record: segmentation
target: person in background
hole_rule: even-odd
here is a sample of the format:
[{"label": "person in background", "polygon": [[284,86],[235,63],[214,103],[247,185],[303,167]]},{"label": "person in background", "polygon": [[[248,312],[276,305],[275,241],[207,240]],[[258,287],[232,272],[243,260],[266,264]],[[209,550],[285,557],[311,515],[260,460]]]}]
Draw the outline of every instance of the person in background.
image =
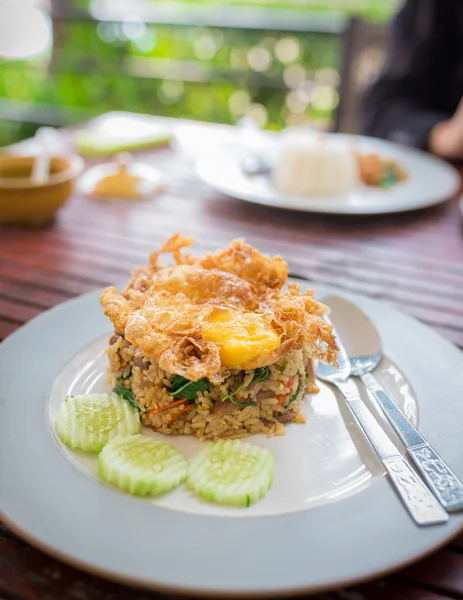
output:
[{"label": "person in background", "polygon": [[362,129],[365,134],[424,149],[448,159],[463,159],[463,2],[456,0],[408,0],[392,22],[390,42],[384,70],[374,84],[368,89],[364,99],[362,113]]}]

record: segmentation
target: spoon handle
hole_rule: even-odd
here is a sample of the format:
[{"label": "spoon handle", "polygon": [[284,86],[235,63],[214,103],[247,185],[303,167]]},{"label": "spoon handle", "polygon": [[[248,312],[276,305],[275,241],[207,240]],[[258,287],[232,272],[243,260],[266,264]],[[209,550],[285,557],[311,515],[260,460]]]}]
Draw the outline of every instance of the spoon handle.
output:
[{"label": "spoon handle", "polygon": [[56,130],[50,127],[42,127],[35,133],[35,138],[38,142],[39,145],[37,154],[34,159],[31,176],[31,181],[35,184],[42,184],[46,182],[50,175],[50,168],[53,151],[53,146],[56,145],[56,139],[57,135]]},{"label": "spoon handle", "polygon": [[331,380],[343,394],[350,409],[366,435],[388,473],[390,480],[408,511],[418,525],[432,525],[448,521],[448,515],[415,471],[407,462],[381,427],[359,396],[357,388],[351,379],[342,380]]},{"label": "spoon handle", "polygon": [[407,418],[370,372],[361,377],[364,384],[373,395],[385,414],[391,425],[405,445],[411,459],[419,470],[422,476],[446,510],[451,512],[463,509],[463,484],[460,480],[445,462]]}]

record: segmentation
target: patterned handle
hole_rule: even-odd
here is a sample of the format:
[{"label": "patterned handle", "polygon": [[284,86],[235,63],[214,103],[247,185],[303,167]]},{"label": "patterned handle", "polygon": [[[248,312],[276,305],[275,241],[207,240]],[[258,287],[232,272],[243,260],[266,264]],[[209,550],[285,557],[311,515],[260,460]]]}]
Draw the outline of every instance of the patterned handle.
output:
[{"label": "patterned handle", "polygon": [[391,482],[396,489],[407,509],[418,525],[431,525],[448,521],[448,515],[431,492],[424,484],[421,479],[408,464],[359,396],[357,388],[351,379],[350,379],[342,381],[333,381],[343,394],[351,410],[389,474]]},{"label": "patterned handle", "polygon": [[414,463],[443,506],[450,512],[463,509],[463,484],[432,447],[429,444],[425,443],[420,445],[408,448],[408,451]]},{"label": "patterned handle", "polygon": [[411,458],[423,477],[443,506],[450,512],[459,510],[463,508],[463,484],[439,455],[427,442],[422,435],[405,416],[372,374],[362,375],[362,380],[375,398],[392,426],[404,443]]},{"label": "patterned handle", "polygon": [[442,508],[435,498],[429,491],[417,474],[412,470],[403,457],[390,460],[384,462],[387,471],[406,507],[418,525],[427,525],[446,522],[448,519],[448,515]]}]

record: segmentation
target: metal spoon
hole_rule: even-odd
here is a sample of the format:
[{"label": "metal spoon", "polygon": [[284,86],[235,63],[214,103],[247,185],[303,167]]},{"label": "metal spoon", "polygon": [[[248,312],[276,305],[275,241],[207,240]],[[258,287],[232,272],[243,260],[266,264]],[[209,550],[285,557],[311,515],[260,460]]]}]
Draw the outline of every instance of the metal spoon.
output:
[{"label": "metal spoon", "polygon": [[241,168],[244,173],[249,176],[258,175],[267,175],[271,173],[273,169],[273,166],[270,160],[266,157],[262,155],[249,153],[243,159],[241,163]]},{"label": "metal spoon", "polygon": [[39,185],[44,184],[48,179],[50,175],[50,167],[53,154],[56,149],[57,133],[55,129],[48,127],[43,127],[38,129],[35,135],[35,139],[38,143],[38,148],[37,153],[34,159],[31,175],[31,180],[34,184]]},{"label": "metal spoon", "polygon": [[241,144],[245,153],[241,161],[241,169],[247,176],[270,174],[273,168],[272,162],[266,154],[264,150],[264,144],[262,131],[255,121],[246,117],[244,117],[238,120],[237,124]]},{"label": "metal spoon", "polygon": [[[349,357],[352,375],[360,377],[367,388],[374,397],[397,434],[403,442],[411,459],[444,508],[451,513],[463,508],[463,484],[446,463],[412,424],[382,387],[371,372],[377,367],[383,355],[381,339],[376,328],[367,316],[359,308],[342,297],[333,296],[325,298],[324,302],[330,307],[333,320],[339,325],[339,329]],[[349,323],[348,328],[342,325]]]},{"label": "metal spoon", "polygon": [[348,406],[366,435],[388,473],[391,482],[411,516],[419,526],[430,525],[447,522],[448,518],[447,514],[420,478],[407,462],[376,420],[373,415],[361,399],[356,385],[350,377],[351,367],[346,353],[338,336],[335,336],[339,350],[337,358],[339,367],[335,369],[332,365],[319,361],[316,374],[321,379],[336,386],[344,396]]}]

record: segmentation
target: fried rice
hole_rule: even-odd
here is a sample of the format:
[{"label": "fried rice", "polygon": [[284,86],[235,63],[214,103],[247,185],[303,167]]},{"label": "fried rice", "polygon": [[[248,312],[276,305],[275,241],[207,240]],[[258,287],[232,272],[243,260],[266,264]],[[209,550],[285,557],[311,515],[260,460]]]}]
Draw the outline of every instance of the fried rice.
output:
[{"label": "fried rice", "polygon": [[[192,241],[175,235],[160,251],[173,253],[176,266],[161,266],[158,262],[159,253],[153,253],[150,266],[135,271],[129,284],[121,293],[110,287],[102,293],[101,301],[116,330],[109,342],[109,378],[112,388],[130,394],[140,411],[143,423],[164,434],[197,436],[200,441],[243,438],[251,434],[284,435],[286,423],[304,423],[306,419],[301,410],[305,394],[317,393],[314,368],[316,358],[335,364],[337,350],[330,326],[322,319],[328,308],[313,298],[313,291],[301,293],[297,284],[287,284],[287,264],[279,257],[269,258],[239,239],[234,241],[228,249],[196,259],[179,251]],[[236,329],[219,329],[219,334],[211,337],[210,330],[217,325],[210,317],[218,312],[233,324],[238,323],[241,337],[244,323],[250,338],[249,344],[236,335]],[[254,340],[257,322],[261,336]]]}]

